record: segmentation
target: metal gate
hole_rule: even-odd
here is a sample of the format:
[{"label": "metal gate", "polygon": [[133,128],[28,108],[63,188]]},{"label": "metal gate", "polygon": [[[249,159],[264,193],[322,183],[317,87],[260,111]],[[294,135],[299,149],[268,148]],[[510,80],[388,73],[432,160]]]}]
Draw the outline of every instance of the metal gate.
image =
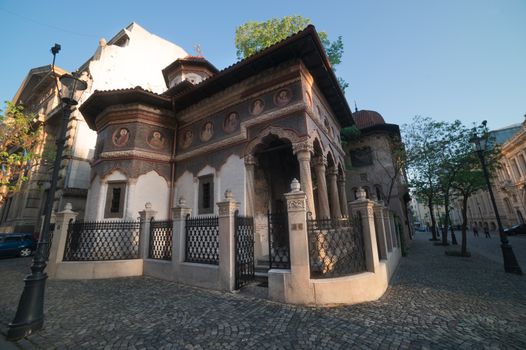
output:
[{"label": "metal gate", "polygon": [[236,213],[235,218],[235,250],[236,254],[235,263],[235,289],[239,289],[253,280],[255,275],[254,262],[254,221],[252,217],[241,216]]},{"label": "metal gate", "polygon": [[290,269],[290,254],[289,243],[288,220],[287,212],[278,212],[272,213],[268,212],[269,248],[269,269]]}]

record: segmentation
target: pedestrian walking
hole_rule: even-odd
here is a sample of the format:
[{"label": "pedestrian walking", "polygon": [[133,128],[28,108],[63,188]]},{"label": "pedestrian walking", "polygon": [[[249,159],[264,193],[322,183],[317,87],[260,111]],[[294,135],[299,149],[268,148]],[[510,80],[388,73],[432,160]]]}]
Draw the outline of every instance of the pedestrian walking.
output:
[{"label": "pedestrian walking", "polygon": [[485,238],[491,238],[489,229],[488,225],[484,225],[484,228]]},{"label": "pedestrian walking", "polygon": [[474,237],[478,237],[479,235],[478,230],[476,224],[473,224],[472,228],[474,236]]}]

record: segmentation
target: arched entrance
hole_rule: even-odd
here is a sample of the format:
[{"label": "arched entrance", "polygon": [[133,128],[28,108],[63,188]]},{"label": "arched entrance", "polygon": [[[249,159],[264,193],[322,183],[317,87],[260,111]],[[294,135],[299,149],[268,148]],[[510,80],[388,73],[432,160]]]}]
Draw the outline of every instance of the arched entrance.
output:
[{"label": "arched entrance", "polygon": [[294,178],[299,179],[299,162],[293,153],[291,141],[270,133],[261,139],[260,143],[253,149],[252,154],[254,161],[254,174],[253,189],[254,193],[253,204],[253,214],[255,222],[255,255],[256,261],[262,262],[270,260],[277,264],[288,263],[288,225],[286,221],[286,203],[283,194],[290,191],[290,183]]}]

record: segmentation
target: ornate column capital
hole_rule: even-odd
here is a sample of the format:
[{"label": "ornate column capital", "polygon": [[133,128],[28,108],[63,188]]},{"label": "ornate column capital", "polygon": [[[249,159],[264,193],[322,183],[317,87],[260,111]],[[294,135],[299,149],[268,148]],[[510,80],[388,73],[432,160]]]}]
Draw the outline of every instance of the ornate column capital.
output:
[{"label": "ornate column capital", "polygon": [[337,168],[333,166],[333,167],[328,168],[327,173],[327,175],[332,176],[336,176],[337,178],[338,174],[338,170]]},{"label": "ornate column capital", "polygon": [[247,154],[244,158],[245,165],[257,165],[257,160],[255,156],[251,154]]},{"label": "ornate column capital", "polygon": [[299,142],[292,144],[293,154],[297,155],[296,154],[303,151],[304,152],[306,151],[313,154],[314,148],[311,141],[302,141],[304,142]]},{"label": "ornate column capital", "polygon": [[322,155],[321,155],[314,158],[313,159],[313,165],[317,167],[322,167],[320,166],[326,167],[328,163],[327,160],[326,156]]}]

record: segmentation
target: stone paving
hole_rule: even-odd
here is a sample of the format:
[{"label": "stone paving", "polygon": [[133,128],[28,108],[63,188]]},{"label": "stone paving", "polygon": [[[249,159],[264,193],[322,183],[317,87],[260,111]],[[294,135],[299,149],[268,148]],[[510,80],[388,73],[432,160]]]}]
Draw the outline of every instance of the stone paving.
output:
[{"label": "stone paving", "polygon": [[[146,277],[83,281],[48,281],[45,308],[45,329],[11,346],[24,349],[294,349],[497,349],[526,349],[526,277],[504,274],[500,265],[474,251],[471,258],[449,257],[444,255],[444,247],[434,246],[428,239],[428,234],[419,233],[413,243],[408,257],[403,259],[389,289],[379,301],[344,307],[320,308],[286,305],[252,297],[243,293],[233,294],[200,289]],[[29,270],[30,259],[0,259],[0,326],[1,338],[5,335],[7,324],[13,317],[23,284],[23,277]],[[4,340],[0,340],[0,347],[9,345]]]}]

